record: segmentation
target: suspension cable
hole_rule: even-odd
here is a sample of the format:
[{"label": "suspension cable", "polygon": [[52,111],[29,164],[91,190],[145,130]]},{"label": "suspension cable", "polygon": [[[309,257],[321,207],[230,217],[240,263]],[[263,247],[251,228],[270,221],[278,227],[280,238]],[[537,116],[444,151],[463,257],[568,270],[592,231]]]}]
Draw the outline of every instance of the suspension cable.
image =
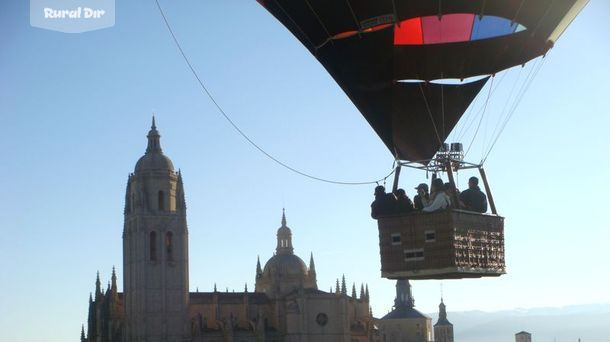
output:
[{"label": "suspension cable", "polygon": [[342,181],[333,180],[314,176],[305,172],[299,170],[281,161],[266,151],[252,140],[245,132],[240,129],[237,125],[223,109],[210,92],[194,68],[178,40],[158,0],[155,0],[156,5],[165,24],[176,46],[191,72],[207,96],[227,122],[232,126],[234,130],[242,136],[246,141],[272,161],[281,166],[295,173],[310,179],[322,182],[340,185],[364,185],[377,184],[383,181],[383,182],[395,172],[394,168],[387,176],[376,180],[356,182]]},{"label": "suspension cable", "polygon": [[440,136],[431,110],[426,96],[422,86],[422,82],[420,82],[419,85],[420,90],[425,103],[426,108],[433,126],[435,133],[440,145],[444,144],[443,143],[443,139]]},{"label": "suspension cable", "polygon": [[534,72],[530,74],[526,80],[526,82],[517,95],[516,101],[511,108],[509,114],[503,124],[498,134],[495,138],[490,148],[481,163],[482,164],[484,163],[493,149],[500,136],[503,132],[516,110],[521,101],[536,77],[538,73],[544,64],[546,58],[543,56],[542,60],[536,67]]},{"label": "suspension cable", "polygon": [[487,97],[482,111],[481,118],[478,124],[472,139],[464,155],[466,156],[469,152],[478,133],[486,111],[493,88],[493,84],[496,77],[492,77]]}]

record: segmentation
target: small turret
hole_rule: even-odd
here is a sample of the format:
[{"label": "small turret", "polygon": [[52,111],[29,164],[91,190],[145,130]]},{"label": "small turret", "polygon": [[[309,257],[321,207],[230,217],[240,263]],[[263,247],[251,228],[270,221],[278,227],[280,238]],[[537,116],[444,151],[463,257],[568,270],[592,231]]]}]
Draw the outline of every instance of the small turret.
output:
[{"label": "small turret", "polygon": [[277,241],[276,254],[278,255],[293,254],[292,237],[292,233],[289,227],[288,229],[285,214],[285,209],[283,209],[282,217],[281,222],[281,226],[277,232]]},{"label": "small turret", "polygon": [[444,303],[442,296],[441,301],[439,305],[439,315],[438,320],[436,324],[434,324],[434,333],[435,337],[438,342],[454,342],[453,331],[453,325],[448,321],[447,316],[446,307]]}]

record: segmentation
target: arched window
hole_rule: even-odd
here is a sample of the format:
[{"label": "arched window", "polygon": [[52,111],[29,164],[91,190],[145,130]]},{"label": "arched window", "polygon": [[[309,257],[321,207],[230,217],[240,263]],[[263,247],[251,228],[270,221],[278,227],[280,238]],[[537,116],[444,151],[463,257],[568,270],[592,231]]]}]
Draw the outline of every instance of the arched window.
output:
[{"label": "arched window", "polygon": [[167,261],[173,261],[173,236],[172,232],[167,232],[166,234],[165,241],[166,253],[166,257]]},{"label": "arched window", "polygon": [[165,210],[165,200],[164,193],[163,191],[159,191],[158,194],[158,210],[161,211]]},{"label": "arched window", "polygon": [[149,245],[150,255],[150,261],[156,261],[157,259],[157,235],[154,231],[150,233]]}]

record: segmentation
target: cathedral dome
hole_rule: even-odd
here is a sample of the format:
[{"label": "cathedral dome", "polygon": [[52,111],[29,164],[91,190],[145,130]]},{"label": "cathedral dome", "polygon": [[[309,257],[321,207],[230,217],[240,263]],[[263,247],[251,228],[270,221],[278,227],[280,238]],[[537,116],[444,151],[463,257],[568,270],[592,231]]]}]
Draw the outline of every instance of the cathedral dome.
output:
[{"label": "cathedral dome", "polygon": [[154,116],[153,119],[152,126],[147,136],[148,140],[148,145],[144,156],[141,157],[136,164],[134,172],[158,170],[163,170],[174,171],[174,167],[173,164],[169,158],[163,154],[160,144],[160,135],[156,128]]},{"label": "cathedral dome", "polygon": [[174,167],[172,161],[166,156],[161,153],[147,153],[138,160],[135,167],[135,172],[151,170],[166,170],[173,171]]},{"label": "cathedral dome", "polygon": [[299,257],[293,254],[277,254],[268,260],[263,269],[263,277],[267,278],[271,278],[275,276],[284,277],[305,277],[308,273],[307,267],[304,261]]}]

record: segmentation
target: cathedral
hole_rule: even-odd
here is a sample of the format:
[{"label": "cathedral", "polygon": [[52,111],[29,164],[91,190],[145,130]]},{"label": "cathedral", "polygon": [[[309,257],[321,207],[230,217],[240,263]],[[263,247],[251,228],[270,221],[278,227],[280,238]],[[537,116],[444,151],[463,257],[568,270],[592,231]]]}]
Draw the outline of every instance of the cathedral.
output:
[{"label": "cathedral", "polygon": [[[361,286],[359,296],[354,285],[349,295],[344,280],[328,293],[318,289],[315,266],[312,254],[308,265],[293,252],[292,232],[283,213],[276,237],[277,243],[275,253],[262,267],[259,259],[256,266],[254,291],[232,292],[189,292],[188,235],[184,187],[180,171],[176,172],[170,159],[162,153],[160,137],[153,118],[145,154],[136,163],[134,172],[128,177],[125,197],[123,243],[123,292],[118,292],[116,271],[112,270],[111,280],[106,289],[102,288],[98,272],[94,294],[90,294],[87,329],[81,328],[81,342],[191,342],[294,341],[349,342],[432,341],[431,319],[415,310],[408,281],[398,280],[394,311],[381,319],[374,319],[369,303],[368,287]],[[444,329],[442,342],[453,342],[452,329],[444,314],[437,324]]]}]

